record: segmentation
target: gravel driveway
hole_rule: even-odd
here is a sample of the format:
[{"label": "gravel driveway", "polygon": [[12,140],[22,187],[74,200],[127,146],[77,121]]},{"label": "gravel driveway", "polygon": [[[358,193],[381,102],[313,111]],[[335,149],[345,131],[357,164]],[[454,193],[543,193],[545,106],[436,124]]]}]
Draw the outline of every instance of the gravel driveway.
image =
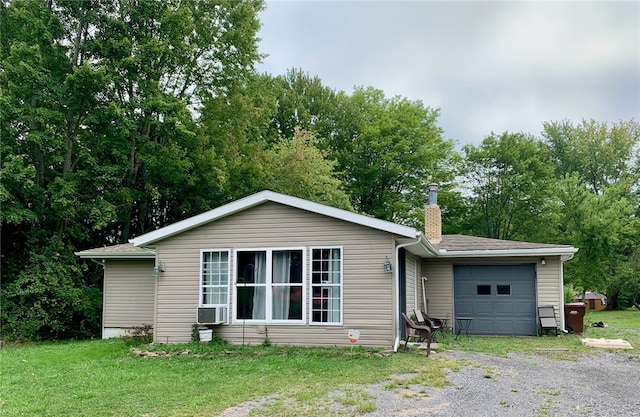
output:
[{"label": "gravel driveway", "polygon": [[[354,415],[373,417],[420,417],[427,416],[450,417],[485,417],[506,416],[529,417],[617,417],[640,416],[640,356],[636,353],[597,351],[590,355],[565,352],[542,351],[524,354],[511,354],[506,358],[456,351],[433,353],[431,360],[439,356],[449,359],[463,359],[472,363],[456,372],[450,372],[447,377],[451,384],[444,388],[416,386],[388,389],[389,381],[369,386],[358,386],[357,391],[366,392],[370,400],[376,404],[376,411],[364,414],[358,414],[348,410],[337,399],[333,404],[334,416]],[[260,409],[273,401],[272,397],[226,409],[220,416],[226,417],[262,416]],[[330,393],[330,397],[337,398],[345,395],[344,391]],[[559,357],[570,358],[563,361]],[[294,415],[305,415],[301,412]]]},{"label": "gravel driveway", "polygon": [[563,360],[553,359],[556,355],[546,352],[523,354],[511,354],[506,358],[455,351],[438,354],[449,358],[466,359],[475,364],[448,374],[448,380],[452,384],[444,388],[410,387],[416,394],[385,389],[383,384],[371,386],[366,390],[375,400],[378,410],[364,415],[371,417],[384,416],[416,416],[466,417],[495,416],[542,417],[561,416],[565,417],[640,416],[640,355],[627,353],[599,351],[591,355],[571,355],[575,360]]}]

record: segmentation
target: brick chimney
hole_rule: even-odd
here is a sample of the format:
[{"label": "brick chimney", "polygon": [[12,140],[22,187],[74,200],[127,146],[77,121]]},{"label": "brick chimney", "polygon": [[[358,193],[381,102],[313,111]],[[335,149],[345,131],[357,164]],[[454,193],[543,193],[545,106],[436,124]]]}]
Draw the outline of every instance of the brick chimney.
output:
[{"label": "brick chimney", "polygon": [[440,242],[442,237],[442,224],[441,211],[439,206],[437,203],[438,184],[430,184],[428,194],[428,204],[425,208],[425,235],[430,242],[436,244]]}]

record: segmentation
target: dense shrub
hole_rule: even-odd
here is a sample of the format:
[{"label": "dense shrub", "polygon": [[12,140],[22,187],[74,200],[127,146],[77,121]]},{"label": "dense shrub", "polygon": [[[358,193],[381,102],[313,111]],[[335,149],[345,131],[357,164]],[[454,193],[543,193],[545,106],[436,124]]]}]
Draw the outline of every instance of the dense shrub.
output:
[{"label": "dense shrub", "polygon": [[2,309],[1,313],[3,337],[10,339],[27,339],[36,340],[86,337],[96,333],[100,327],[101,292],[95,283],[87,283],[84,278],[83,271],[71,249],[57,243],[53,243],[37,253],[33,253],[22,271],[12,280],[3,279],[2,290]]}]

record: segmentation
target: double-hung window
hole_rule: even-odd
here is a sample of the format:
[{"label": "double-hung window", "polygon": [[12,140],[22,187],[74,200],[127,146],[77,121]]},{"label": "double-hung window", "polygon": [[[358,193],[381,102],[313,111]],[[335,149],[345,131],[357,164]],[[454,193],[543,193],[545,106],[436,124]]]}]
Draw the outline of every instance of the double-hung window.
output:
[{"label": "double-hung window", "polygon": [[336,247],[331,248],[311,248],[311,323],[324,324],[342,324],[342,284],[343,280],[342,261],[342,248]]},{"label": "double-hung window", "polygon": [[209,307],[220,306],[228,306],[228,301],[230,276],[229,261],[229,251],[225,250],[203,250],[201,253],[201,275],[200,298],[200,305]]},{"label": "double-hung window", "polygon": [[304,254],[303,249],[267,249],[263,250],[236,250],[236,290],[235,315],[238,320],[289,321],[302,321],[304,317],[304,273],[305,269]]}]

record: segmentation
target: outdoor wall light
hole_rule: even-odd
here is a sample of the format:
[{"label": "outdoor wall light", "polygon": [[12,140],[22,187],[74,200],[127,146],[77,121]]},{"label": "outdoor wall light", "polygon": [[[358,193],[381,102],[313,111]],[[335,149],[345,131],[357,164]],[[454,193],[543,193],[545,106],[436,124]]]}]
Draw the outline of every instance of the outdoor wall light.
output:
[{"label": "outdoor wall light", "polygon": [[384,263],[384,269],[386,273],[391,273],[392,271],[392,264],[388,257],[386,257]]},{"label": "outdoor wall light", "polygon": [[162,262],[160,261],[154,266],[153,276],[157,278],[161,274],[159,273],[164,272],[164,266]]},{"label": "outdoor wall light", "polygon": [[546,265],[546,261],[545,258],[541,258],[541,263],[542,265]]}]

